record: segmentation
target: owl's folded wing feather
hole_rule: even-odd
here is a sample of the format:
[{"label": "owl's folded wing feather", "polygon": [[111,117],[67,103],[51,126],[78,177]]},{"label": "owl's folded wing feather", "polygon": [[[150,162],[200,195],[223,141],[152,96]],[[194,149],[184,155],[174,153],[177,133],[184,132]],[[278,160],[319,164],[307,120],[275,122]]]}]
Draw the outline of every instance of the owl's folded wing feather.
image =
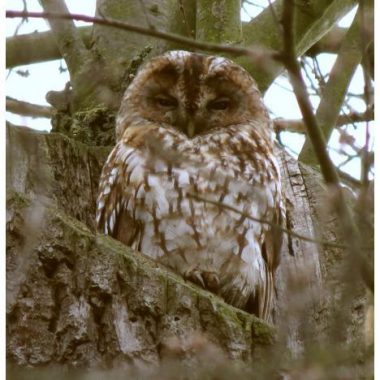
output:
[{"label": "owl's folded wing feather", "polygon": [[139,155],[138,151],[134,147],[129,147],[121,140],[111,152],[103,168],[99,186],[99,193],[97,201],[96,222],[98,231],[111,236],[131,247],[138,250],[140,244],[142,228],[141,222],[136,221],[133,214],[133,210],[128,205],[133,199],[132,189],[128,185],[133,178],[135,170],[138,163]]}]

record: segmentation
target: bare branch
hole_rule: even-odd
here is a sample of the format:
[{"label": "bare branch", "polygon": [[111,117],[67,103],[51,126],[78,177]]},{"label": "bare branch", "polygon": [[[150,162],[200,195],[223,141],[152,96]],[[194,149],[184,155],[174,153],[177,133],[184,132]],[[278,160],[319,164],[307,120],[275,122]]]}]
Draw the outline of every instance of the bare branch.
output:
[{"label": "bare branch", "polygon": [[330,184],[339,184],[339,179],[334,167],[328,155],[324,136],[320,128],[314,115],[313,110],[301,72],[296,57],[294,42],[294,36],[293,32],[294,4],[293,0],[286,0],[284,3],[283,17],[284,33],[283,39],[284,43],[283,52],[280,58],[283,62],[288,71],[290,81],[293,87],[295,95],[297,99],[309,137],[312,143],[320,165],[322,173],[326,182]]},{"label": "bare branch", "polygon": [[[264,54],[262,49],[258,50],[238,46],[218,44],[214,44],[195,40],[170,33],[163,32],[146,28],[112,19],[87,16],[85,15],[59,13],[41,12],[6,11],[6,17],[9,18],[26,17],[59,20],[76,20],[86,22],[99,24],[105,26],[138,33],[169,41],[193,48],[211,52],[222,52],[236,56],[246,55],[254,62],[256,59],[262,61],[263,54]],[[268,51],[268,57],[272,56],[272,52]]]},{"label": "bare branch", "polygon": [[348,29],[346,28],[335,27],[307,51],[305,55],[311,56],[315,56],[321,53],[337,53],[341,46],[342,42],[344,39]]},{"label": "bare branch", "polygon": [[[307,56],[314,57],[322,53],[328,53],[337,54],[342,44],[348,29],[346,28],[334,27],[330,32],[309,49],[306,53]],[[373,72],[374,68],[374,47],[373,38],[368,39],[371,41],[365,50],[365,52],[368,56],[370,72],[373,80],[374,78]]]},{"label": "bare branch", "polygon": [[49,118],[53,115],[53,111],[54,112],[52,107],[39,105],[34,104],[18,100],[10,97],[6,97],[6,110],[13,113],[26,116],[30,116],[34,118],[40,117]]},{"label": "bare branch", "polygon": [[[302,55],[326,34],[328,33],[337,21],[355,6],[358,0],[336,0],[330,1],[311,0],[299,2],[295,10],[296,14],[295,36],[295,49],[297,57]],[[272,2],[272,6],[267,8],[250,22],[243,26],[244,45],[249,46],[264,46],[268,49],[281,50],[281,38],[277,32],[278,25],[273,18],[273,13],[280,15],[282,0]],[[252,74],[254,78],[258,78],[258,83],[261,91],[264,92],[283,69],[283,65],[279,62],[263,68],[258,67],[243,58],[238,61]]]},{"label": "bare branch", "polygon": [[353,177],[347,173],[342,170],[341,170],[338,168],[337,170],[339,175],[342,180],[343,183],[346,184],[352,188],[357,188],[361,186],[361,182],[357,179]]},{"label": "bare branch", "polygon": [[[49,25],[53,32],[57,44],[62,56],[66,62],[71,76],[73,77],[83,64],[87,50],[73,22],[69,17],[64,19],[70,21],[62,21],[58,19],[49,18]],[[64,1],[65,0],[39,0],[46,13],[57,13],[69,15],[69,11]],[[24,15],[28,17],[30,16]]]},{"label": "bare branch", "polygon": [[342,190],[337,172],[328,154],[323,133],[313,112],[313,110],[295,53],[294,42],[294,0],[284,0],[283,15],[283,20],[284,31],[283,42],[284,46],[281,58],[288,72],[290,80],[308,132],[309,137],[326,183],[330,186],[331,202],[335,209],[341,223],[341,228],[345,238],[349,242],[348,251],[354,263],[357,263],[362,275],[363,280],[369,288],[373,291],[374,285],[373,272],[362,251],[361,238],[357,226],[354,221],[351,211],[347,205],[344,194]]},{"label": "bare branch", "polygon": [[[17,66],[58,59],[62,58],[61,52],[59,50],[53,34],[50,30],[46,32],[36,32],[29,34],[15,36],[6,38],[6,67],[11,68]],[[87,47],[91,36],[92,27],[86,27],[88,26],[76,28],[85,45]],[[34,48],[38,45],[38,49]]]},{"label": "bare branch", "polygon": [[[328,140],[335,126],[344,101],[347,90],[356,69],[362,58],[363,52],[359,23],[359,14],[357,14],[353,23],[346,35],[333,68],[332,69],[327,83],[323,90],[321,101],[317,111],[316,116],[325,138]],[[317,160],[313,152],[313,144],[309,138],[307,138],[300,154],[299,158],[302,162],[310,164],[316,164]]]}]

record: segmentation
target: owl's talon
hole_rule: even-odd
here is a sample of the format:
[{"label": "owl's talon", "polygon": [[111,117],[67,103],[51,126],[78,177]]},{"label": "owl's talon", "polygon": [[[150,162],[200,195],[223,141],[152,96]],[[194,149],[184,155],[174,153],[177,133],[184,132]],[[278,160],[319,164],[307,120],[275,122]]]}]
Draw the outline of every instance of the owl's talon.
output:
[{"label": "owl's talon", "polygon": [[220,282],[219,277],[215,272],[202,272],[202,276],[207,286],[207,290],[208,289],[212,291],[215,291],[219,289]]},{"label": "owl's talon", "polygon": [[219,277],[215,272],[202,271],[196,270],[191,270],[186,273],[184,277],[189,280],[201,286],[205,289],[207,289],[211,291],[215,291],[219,289],[220,282]]},{"label": "owl's talon", "polygon": [[206,286],[203,279],[201,272],[200,272],[197,270],[194,270],[190,271],[185,274],[185,278],[193,282],[198,285],[202,286],[205,290],[206,288]]}]

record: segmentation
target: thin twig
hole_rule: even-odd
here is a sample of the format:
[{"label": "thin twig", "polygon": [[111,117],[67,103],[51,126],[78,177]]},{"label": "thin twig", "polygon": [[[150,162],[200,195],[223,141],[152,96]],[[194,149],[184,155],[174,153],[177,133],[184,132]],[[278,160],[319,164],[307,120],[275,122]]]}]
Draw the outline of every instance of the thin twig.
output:
[{"label": "thin twig", "polygon": [[[357,14],[345,37],[333,67],[330,73],[329,78],[323,89],[323,95],[317,110],[316,115],[320,127],[326,140],[328,140],[335,126],[336,120],[339,114],[345,99],[345,95],[357,66],[360,64],[362,57],[360,34],[358,22],[359,15]],[[299,156],[300,161],[310,164],[316,164],[317,162],[310,139],[307,138]],[[318,73],[319,67],[316,63],[316,73],[323,79],[322,73]]]},{"label": "thin twig", "polygon": [[[18,35],[19,30],[22,25],[26,22],[28,22],[28,18],[26,17],[24,18],[23,18],[17,26],[13,35],[14,36]],[[28,12],[26,0],[22,0],[23,2],[23,12]]]},{"label": "thin twig", "polygon": [[[218,44],[214,44],[195,40],[174,34],[146,28],[112,19],[95,17],[77,14],[68,14],[44,12],[33,12],[11,11],[6,11],[6,17],[11,18],[24,17],[50,19],[75,20],[97,24],[137,33],[181,44],[193,48],[213,52],[222,52],[230,54],[234,56],[248,56],[253,60],[257,59],[261,63],[264,53],[262,49],[258,50],[237,46]],[[273,52],[269,50],[267,52],[268,58],[274,56]]]},{"label": "thin twig", "polygon": [[347,158],[338,165],[337,164],[337,169],[340,169],[347,164],[353,160],[353,159],[358,158],[358,155],[348,155]]},{"label": "thin twig", "polygon": [[[13,34],[13,38],[15,38],[18,34],[19,30],[24,23],[29,21],[28,20],[27,18],[22,18],[18,25],[17,26],[14,33]],[[22,0],[23,2],[23,12],[28,12],[26,1],[27,0]],[[11,67],[6,77],[7,80],[13,71]]]},{"label": "thin twig", "polygon": [[[315,94],[321,98],[326,86],[326,82],[325,78],[329,75],[327,74],[323,74],[320,66],[317,57],[312,57],[313,67],[311,67],[309,63],[307,58],[300,60],[303,65],[303,71],[308,79],[311,87]],[[373,115],[374,113],[372,108],[372,116],[370,116],[370,112],[367,116],[363,114],[362,116],[352,109],[348,113],[344,107],[335,107],[337,113],[340,110],[345,115],[339,115],[335,123],[335,127],[339,127],[345,125],[350,124],[354,125],[355,122],[364,122],[368,121],[373,120],[374,116]],[[307,65],[314,75],[314,79],[311,78],[309,72],[305,66]],[[349,109],[348,98],[347,100],[348,94],[346,94],[346,98],[344,99],[344,103]],[[319,83],[319,88],[314,84],[315,80]],[[320,102],[320,106],[322,106],[323,102],[324,101]],[[336,83],[332,87],[336,88]],[[318,117],[318,110],[317,112],[317,119]],[[329,104],[329,101],[325,102]]]},{"label": "thin twig", "polygon": [[[274,132],[280,132],[285,131],[305,134],[307,131],[304,121],[301,119],[282,119],[278,118],[273,120],[274,126]],[[367,111],[363,113],[353,112],[342,115],[339,116],[335,127],[341,127],[345,125],[350,124],[354,122],[365,122],[374,120],[374,114],[373,109],[368,112]]]},{"label": "thin twig", "polygon": [[265,8],[264,6],[253,2],[254,1],[244,0],[243,0],[243,4],[242,4],[244,7],[245,3],[246,3],[260,9],[264,10]]},{"label": "thin twig", "polygon": [[303,80],[300,67],[296,58],[294,43],[294,0],[284,0],[283,13],[283,17],[282,21],[284,27],[282,60],[289,74],[289,78],[294,90],[308,133],[309,137],[320,166],[322,174],[331,191],[334,200],[333,204],[338,215],[345,238],[348,242],[348,250],[354,262],[358,264],[364,281],[368,287],[373,291],[374,285],[373,272],[362,251],[361,238],[357,226],[354,221],[351,211],[348,207],[341,187],[336,169],[331,160],[328,154],[323,133],[314,114],[307,91],[306,86]]},{"label": "thin twig", "polygon": [[357,188],[361,186],[361,182],[357,179],[353,177],[347,173],[342,170],[341,170],[338,168],[337,170],[339,175],[342,180],[342,182],[349,186],[353,188]]}]

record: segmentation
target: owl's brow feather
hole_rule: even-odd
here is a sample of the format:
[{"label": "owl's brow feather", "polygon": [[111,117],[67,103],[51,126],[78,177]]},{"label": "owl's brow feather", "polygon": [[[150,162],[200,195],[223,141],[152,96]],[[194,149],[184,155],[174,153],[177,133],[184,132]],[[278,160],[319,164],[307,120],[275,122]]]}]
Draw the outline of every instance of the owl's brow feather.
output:
[{"label": "owl's brow feather", "polygon": [[200,78],[203,73],[204,69],[205,56],[197,54],[192,54],[185,62],[183,73],[184,85],[186,101],[192,110],[194,107],[194,103],[198,97],[201,85]]}]

